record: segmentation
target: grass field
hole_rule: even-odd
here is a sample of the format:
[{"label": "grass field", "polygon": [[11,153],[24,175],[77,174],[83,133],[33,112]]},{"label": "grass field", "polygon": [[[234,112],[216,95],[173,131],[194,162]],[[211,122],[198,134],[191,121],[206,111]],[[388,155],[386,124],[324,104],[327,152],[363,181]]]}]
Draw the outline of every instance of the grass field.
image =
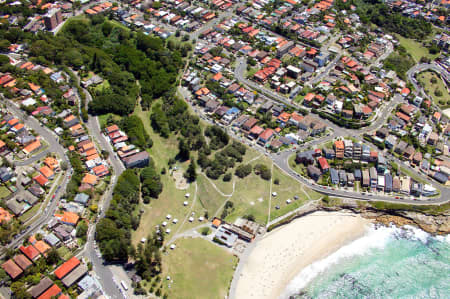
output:
[{"label": "grass field", "polygon": [[175,136],[171,136],[168,138],[163,138],[153,131],[153,129],[150,124],[150,111],[143,111],[140,105],[137,105],[134,114],[140,117],[146,130],[153,142],[153,145],[148,151],[154,160],[155,163],[158,168],[167,167],[167,164],[170,158],[174,158],[178,152],[178,142]]},{"label": "grass field", "polygon": [[[426,71],[421,73],[416,76],[421,85],[424,89],[426,93],[433,98],[434,103],[442,108],[450,107],[450,95],[444,83],[440,77],[435,73],[430,71]],[[436,90],[440,90],[443,96],[437,96],[435,93]],[[436,80],[436,84],[431,82],[432,78]]]},{"label": "grass field", "polygon": [[246,78],[253,78],[253,77],[255,74],[259,69],[257,68],[250,68],[250,70],[246,71],[246,75],[245,73]]},{"label": "grass field", "polygon": [[[144,210],[139,227],[133,234],[132,240],[134,244],[138,243],[142,238],[146,238],[148,234],[153,232],[156,225],[166,221],[170,224],[166,227],[172,230],[169,237],[179,230],[184,218],[188,215],[195,193],[195,188],[194,184],[190,184],[187,190],[180,190],[176,188],[174,179],[169,170],[167,164],[168,160],[176,155],[178,151],[178,142],[174,136],[164,139],[154,132],[150,124],[149,111],[143,111],[138,105],[134,113],[142,119],[145,129],[149,134],[153,141],[153,146],[148,150],[158,169],[166,168],[168,173],[160,176],[163,184],[163,191],[158,198],[151,201],[149,205],[142,204],[141,208]],[[198,203],[193,206],[193,211],[197,217],[204,214],[205,209]],[[188,167],[188,162],[178,163],[175,165],[183,171]],[[187,225],[183,230],[199,224],[197,220],[191,225]],[[171,214],[173,218],[169,221],[165,219],[167,214]],[[171,222],[175,217],[179,221],[176,225]],[[189,202],[189,206],[183,206],[184,200]],[[190,198],[185,198],[185,193],[190,193]]]},{"label": "grass field", "polygon": [[61,247],[57,249],[57,251],[59,255],[62,259],[66,261],[72,257],[73,255],[67,247],[63,246],[61,246]]},{"label": "grass field", "polygon": [[104,89],[108,89],[110,86],[109,82],[107,81],[109,80],[105,80],[100,84],[99,84],[93,88],[95,89],[93,90],[100,91],[104,91]]},{"label": "grass field", "polygon": [[120,121],[121,117],[121,116],[110,113],[101,115],[98,116],[100,127],[103,130],[106,126],[108,118],[110,118],[110,117],[116,122]]},{"label": "grass field", "polygon": [[417,41],[413,39],[405,38],[399,35],[396,35],[401,45],[409,52],[416,62],[420,61],[421,57],[426,57],[433,60],[440,54],[436,54],[434,55],[430,54],[428,50],[422,43]]},{"label": "grass field", "polygon": [[[272,198],[271,206],[270,221],[285,214],[303,205],[308,201],[313,200],[318,200],[322,195],[310,189],[284,173],[277,167],[274,167],[273,172],[273,177],[274,179],[278,178],[280,182],[279,184],[273,184],[272,188],[272,192],[276,192],[277,196]],[[286,201],[290,198],[291,202],[289,205]],[[297,200],[294,199],[295,196],[299,196]],[[278,205],[279,209],[274,208]]]},{"label": "grass field", "polygon": [[2,199],[6,197],[10,194],[11,194],[11,193],[6,186],[0,186],[0,199]]},{"label": "grass field", "polygon": [[35,205],[30,209],[18,218],[21,222],[25,222],[27,221],[36,214],[39,209],[41,205],[41,203],[38,203]]},{"label": "grass field", "polygon": [[185,299],[192,298],[198,299],[203,298],[207,299],[214,298],[222,298],[226,297],[235,267],[237,263],[237,258],[227,251],[203,239],[198,238],[194,239],[181,239],[176,242],[177,248],[174,250],[169,250],[167,254],[163,256],[163,277],[170,276],[173,281],[169,290],[168,286],[169,282],[164,280],[164,288],[167,293],[169,298],[181,298]]}]

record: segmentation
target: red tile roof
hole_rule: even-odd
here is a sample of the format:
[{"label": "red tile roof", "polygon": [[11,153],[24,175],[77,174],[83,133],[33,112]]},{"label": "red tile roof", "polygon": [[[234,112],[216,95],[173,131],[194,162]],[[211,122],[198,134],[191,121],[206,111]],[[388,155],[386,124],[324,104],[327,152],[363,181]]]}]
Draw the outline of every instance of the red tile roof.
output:
[{"label": "red tile roof", "polygon": [[44,176],[41,174],[38,175],[33,178],[39,185],[44,186],[47,184],[48,184],[48,179]]},{"label": "red tile roof", "polygon": [[20,275],[23,272],[21,268],[11,259],[9,259],[9,260],[2,264],[2,266],[1,266],[9,276],[13,279],[14,279]]},{"label": "red tile roof", "polygon": [[274,132],[273,130],[268,128],[268,129],[265,130],[259,137],[260,139],[267,140],[271,138],[273,136]]},{"label": "red tile roof", "polygon": [[70,259],[57,268],[54,273],[57,278],[60,279],[61,279],[74,269],[76,267],[80,264],[80,263],[79,259],[74,256]]},{"label": "red tile roof", "polygon": [[28,247],[21,246],[19,249],[21,252],[31,260],[34,260],[40,256],[40,254],[38,250],[31,245],[26,246]]},{"label": "red tile roof", "polygon": [[51,287],[41,295],[36,299],[50,299],[60,294],[61,293],[61,289],[55,284]]}]

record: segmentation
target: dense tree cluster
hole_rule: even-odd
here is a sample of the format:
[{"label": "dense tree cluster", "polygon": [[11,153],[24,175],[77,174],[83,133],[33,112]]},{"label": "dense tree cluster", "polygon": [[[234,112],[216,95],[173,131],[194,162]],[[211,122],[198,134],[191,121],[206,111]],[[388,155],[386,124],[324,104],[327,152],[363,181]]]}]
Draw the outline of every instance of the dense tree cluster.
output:
[{"label": "dense tree cluster", "polygon": [[[89,108],[92,113],[99,114],[110,112],[121,115],[127,115],[133,111],[138,95],[141,95],[144,107],[148,107],[152,100],[160,97],[171,89],[176,80],[178,69],[183,65],[179,47],[172,47],[172,50],[164,46],[164,42],[158,37],[147,36],[140,32],[133,32],[118,26],[101,16],[95,16],[88,20],[69,20],[57,36],[45,33],[39,33],[35,36],[26,36],[30,42],[30,53],[35,62],[47,65],[53,63],[57,65],[66,65],[79,70],[82,66],[96,73],[109,82],[109,87],[100,89],[91,89],[93,96],[93,101],[89,103]],[[14,42],[12,38],[6,42]]]},{"label": "dense tree cluster", "polygon": [[229,141],[229,137],[225,131],[221,128],[220,127],[215,125],[216,126],[209,126],[205,131],[205,136],[209,137],[210,141],[209,142],[209,146],[212,150],[216,150],[222,148],[227,145]]},{"label": "dense tree cluster", "polygon": [[432,32],[432,28],[431,24],[421,18],[410,18],[402,15],[401,12],[396,12],[381,0],[349,0],[351,1],[337,0],[336,5],[339,10],[345,10],[349,11],[352,5],[356,6],[356,12],[362,22],[366,24],[370,22],[373,23],[387,31],[397,33],[405,37],[410,38],[422,39]]},{"label": "dense tree cluster", "polygon": [[235,175],[239,177],[239,178],[243,178],[251,174],[252,170],[252,165],[248,164],[242,164],[238,166],[235,171]]},{"label": "dense tree cluster", "polygon": [[131,240],[131,229],[136,229],[139,223],[139,218],[134,212],[139,200],[140,181],[138,176],[134,171],[129,169],[123,172],[114,188],[113,197],[105,217],[101,219],[96,227],[96,238],[103,256],[106,261],[126,261],[132,249]]},{"label": "dense tree cluster", "polygon": [[254,168],[255,173],[261,176],[262,179],[266,180],[270,180],[271,178],[271,171],[266,165],[262,164],[256,164]]},{"label": "dense tree cluster", "polygon": [[69,198],[73,198],[78,192],[78,187],[80,186],[83,176],[85,172],[81,157],[77,152],[69,152],[68,156],[69,158],[70,163],[73,169],[73,173],[71,178],[66,188],[66,197]]},{"label": "dense tree cluster", "polygon": [[402,79],[402,80],[406,80],[406,73],[415,63],[413,59],[407,54],[403,47],[398,47],[398,51],[397,53],[393,53],[388,57],[384,60],[384,68],[391,70],[393,70],[397,73],[398,77]]},{"label": "dense tree cluster", "polygon": [[214,159],[209,159],[207,155],[204,151],[199,152],[198,163],[202,168],[204,170],[206,170],[206,175],[210,178],[214,179],[218,179],[221,175],[225,174],[228,169],[234,167],[236,162],[242,162],[246,149],[244,145],[238,142],[234,142],[223,149],[219,151],[214,154]]},{"label": "dense tree cluster", "polygon": [[157,172],[154,165],[153,160],[151,165],[143,169],[140,174],[141,185],[142,183],[141,190],[142,196],[144,203],[149,203],[151,198],[157,198],[162,191],[163,187],[160,176]]},{"label": "dense tree cluster", "polygon": [[153,143],[150,137],[147,133],[145,129],[141,119],[135,115],[122,118],[121,122],[121,126],[129,138],[129,142],[143,149],[152,147]]},{"label": "dense tree cluster", "polygon": [[159,275],[161,272],[161,257],[160,248],[162,247],[164,239],[164,235],[161,231],[152,235],[151,234],[143,246],[140,242],[137,247],[135,268],[138,274],[144,279],[149,281],[155,276]]}]

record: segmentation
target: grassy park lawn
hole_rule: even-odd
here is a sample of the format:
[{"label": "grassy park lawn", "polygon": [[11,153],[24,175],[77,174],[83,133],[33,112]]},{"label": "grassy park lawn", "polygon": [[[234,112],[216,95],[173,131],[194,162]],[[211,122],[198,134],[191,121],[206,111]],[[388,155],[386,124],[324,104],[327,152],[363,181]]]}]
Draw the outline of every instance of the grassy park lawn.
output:
[{"label": "grassy park lawn", "polygon": [[7,187],[5,186],[0,186],[0,199],[2,199],[6,197],[10,194],[11,194],[11,193]]},{"label": "grassy park lawn", "polygon": [[[278,178],[280,184],[272,184],[272,192],[276,192],[277,196],[272,198],[271,202],[271,206],[270,221],[285,214],[305,204],[307,201],[320,199],[321,195],[305,186],[293,178],[287,175],[281,170],[277,167],[274,167],[273,172],[273,179]],[[299,200],[294,200],[295,195],[299,197]],[[291,202],[289,205],[286,201],[290,198]],[[278,205],[279,209],[274,208]]]},{"label": "grassy park lawn", "polygon": [[[134,244],[138,243],[142,238],[147,238],[148,234],[153,232],[156,225],[166,221],[168,222],[167,228],[171,229],[171,234],[166,238],[168,239],[179,230],[183,221],[190,213],[191,206],[195,193],[195,184],[190,184],[186,190],[176,189],[175,180],[168,168],[167,164],[169,159],[174,157],[178,152],[178,142],[174,136],[164,139],[154,132],[150,124],[150,111],[143,111],[138,105],[134,113],[142,119],[145,128],[153,140],[153,146],[148,150],[158,170],[164,167],[167,169],[167,173],[161,176],[163,186],[163,190],[158,199],[154,199],[148,204],[142,204],[143,213],[139,227],[133,234],[132,240]],[[196,214],[195,220],[191,226],[199,224],[197,218],[205,213],[202,205],[195,203],[192,210]],[[188,166],[188,161],[174,165],[183,172]],[[172,221],[174,218],[178,219],[178,223],[173,225]],[[166,219],[167,214],[173,215],[171,220]],[[189,202],[188,206],[183,205],[184,200]],[[190,228],[190,225],[186,225],[182,230]],[[189,198],[185,197],[186,193],[190,194]],[[200,195],[199,191],[197,197],[197,202]]]},{"label": "grassy park lawn", "polygon": [[168,138],[163,138],[158,134],[154,132],[152,128],[150,122],[150,111],[143,111],[140,105],[137,105],[134,114],[140,117],[147,132],[153,141],[153,145],[148,151],[154,160],[155,164],[157,168],[161,169],[165,166],[167,169],[167,164],[170,158],[174,158],[178,152],[178,142],[176,136],[171,136]]},{"label": "grassy park lawn", "polygon": [[[235,170],[240,163],[233,168],[226,171],[233,174],[233,178],[230,182],[225,182],[222,180],[223,176],[218,179],[219,180],[214,180],[214,182],[218,189],[225,194],[231,194],[233,191],[233,179],[238,179],[238,177],[234,176]],[[243,164],[246,164],[260,156],[261,156],[261,153],[251,148],[247,147],[246,153],[243,158]]]},{"label": "grassy park lawn", "polygon": [[[144,211],[142,215],[139,227],[133,234],[132,238],[133,244],[137,244],[142,238],[146,238],[155,231],[155,226],[165,221],[168,223],[165,229],[170,229],[171,233],[165,238],[168,239],[179,231],[181,225],[185,217],[189,215],[191,205],[194,198],[195,188],[195,184],[190,184],[187,190],[180,190],[176,188],[173,177],[168,173],[161,176],[163,186],[163,190],[158,199],[154,199],[148,204],[141,204],[140,208]],[[203,215],[204,213],[203,209],[200,205],[196,204],[193,210],[196,215]],[[173,217],[169,220],[165,219],[169,213]],[[185,198],[185,193],[190,193],[190,198]],[[184,200],[189,202],[188,206],[183,205]],[[175,218],[179,220],[177,224],[172,223]]]},{"label": "grassy park lawn", "polygon": [[[421,73],[416,76],[421,85],[424,89],[427,94],[432,97],[435,104],[441,107],[446,107],[450,106],[450,95],[444,83],[440,77],[435,73],[430,71],[426,71]],[[442,92],[442,96],[437,96],[435,93],[436,89]],[[436,84],[431,82],[431,79],[436,80]]]},{"label": "grassy park lawn", "polygon": [[214,216],[218,211],[221,207],[227,198],[227,197],[223,196],[214,188],[213,183],[216,181],[211,181],[205,176],[202,174],[197,176],[198,194],[198,198],[199,202],[204,209],[207,210],[210,217]]},{"label": "grassy park lawn", "polygon": [[423,47],[422,43],[410,38],[405,38],[399,35],[396,35],[401,45],[409,52],[416,62],[419,62],[421,57],[426,57],[433,60],[440,54],[436,54],[434,55],[429,53],[428,49],[424,46]]},{"label": "grassy park lawn", "polygon": [[181,298],[185,299],[190,298],[222,298],[226,297],[236,264],[239,260],[226,250],[203,239],[198,238],[194,239],[181,239],[176,242],[177,246],[175,250],[169,250],[167,254],[163,254],[162,261],[164,266],[163,273],[163,278],[170,276],[173,281],[170,288],[168,288],[168,281],[165,279],[163,283],[165,291],[162,293],[167,293],[169,298]]},{"label": "grassy park lawn", "polygon": [[268,203],[270,192],[270,182],[262,179],[253,173],[242,179],[236,177],[235,191],[230,200],[233,204],[233,208],[225,219],[230,222],[234,222],[239,217],[246,215],[252,215],[255,217],[255,221],[261,224],[265,225],[267,220],[268,210]]}]

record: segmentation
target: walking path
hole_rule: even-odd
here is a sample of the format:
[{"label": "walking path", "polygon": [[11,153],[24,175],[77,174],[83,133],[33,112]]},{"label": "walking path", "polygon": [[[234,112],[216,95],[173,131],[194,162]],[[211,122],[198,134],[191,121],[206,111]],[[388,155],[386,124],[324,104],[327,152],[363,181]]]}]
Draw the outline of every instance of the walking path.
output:
[{"label": "walking path", "polygon": [[191,214],[194,206],[197,200],[197,194],[198,186],[196,181],[195,183],[195,190],[194,195],[191,206],[190,207],[189,211],[186,215],[183,221],[176,232],[172,238],[169,242],[170,243],[171,243],[175,236],[180,232],[187,220]]},{"label": "walking path", "polygon": [[271,178],[269,194],[269,200],[268,213],[268,217],[267,222],[268,224],[270,220],[271,208],[272,191],[273,183],[273,170],[274,164],[272,160],[271,167]]}]

